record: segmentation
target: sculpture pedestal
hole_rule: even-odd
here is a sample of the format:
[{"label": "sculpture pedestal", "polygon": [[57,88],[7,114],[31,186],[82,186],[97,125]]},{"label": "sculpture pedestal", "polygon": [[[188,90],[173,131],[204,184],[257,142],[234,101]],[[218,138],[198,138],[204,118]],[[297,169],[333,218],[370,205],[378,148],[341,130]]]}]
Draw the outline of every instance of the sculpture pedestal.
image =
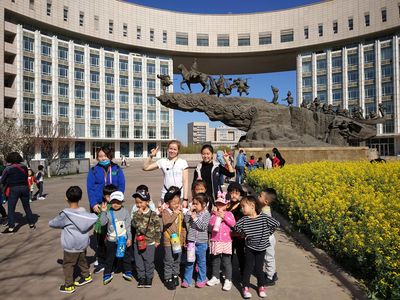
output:
[{"label": "sculpture pedestal", "polygon": [[[278,149],[287,163],[291,164],[296,163],[302,163],[316,161],[349,161],[370,160],[378,157],[376,149],[371,149],[367,147],[279,147]],[[264,162],[266,153],[268,153],[272,156],[272,148],[239,148],[244,150],[246,154],[247,160],[249,160],[251,155],[254,155],[256,161],[261,156]],[[235,158],[237,155],[239,150],[235,150]]]}]

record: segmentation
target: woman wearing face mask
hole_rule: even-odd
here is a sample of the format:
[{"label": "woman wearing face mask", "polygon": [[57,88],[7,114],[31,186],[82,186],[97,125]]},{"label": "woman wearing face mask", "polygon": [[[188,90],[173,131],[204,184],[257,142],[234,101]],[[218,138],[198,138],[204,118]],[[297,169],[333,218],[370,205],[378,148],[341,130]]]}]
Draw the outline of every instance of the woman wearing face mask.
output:
[{"label": "woman wearing face mask", "polygon": [[112,161],[113,157],[113,151],[107,147],[102,147],[96,151],[96,156],[98,163],[89,170],[87,178],[87,189],[90,206],[91,210],[98,214],[101,213],[101,206],[103,198],[103,190],[104,186],[112,184],[116,187],[118,191],[124,193],[125,189],[125,177],[122,169],[116,164]]},{"label": "woman wearing face mask", "polygon": [[214,206],[214,201],[217,197],[218,191],[222,191],[219,179],[221,174],[226,176],[230,178],[235,176],[234,170],[230,161],[228,153],[224,152],[223,158],[225,162],[225,167],[221,166],[219,162],[215,161],[213,155],[214,151],[212,145],[204,145],[201,150],[202,162],[197,165],[196,169],[194,174],[193,183],[197,180],[201,179],[205,181],[207,189],[206,194],[210,196],[212,200],[208,207],[210,208]]}]

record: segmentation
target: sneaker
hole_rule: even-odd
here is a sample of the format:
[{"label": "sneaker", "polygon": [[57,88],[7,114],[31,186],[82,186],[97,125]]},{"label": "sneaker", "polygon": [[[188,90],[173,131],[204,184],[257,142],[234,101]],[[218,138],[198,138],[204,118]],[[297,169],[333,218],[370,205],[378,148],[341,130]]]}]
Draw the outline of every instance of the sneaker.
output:
[{"label": "sneaker", "polygon": [[93,267],[97,267],[99,264],[98,260],[96,260],[93,265],[95,266]]},{"label": "sneaker", "polygon": [[259,295],[259,297],[264,298],[267,296],[265,287],[264,286],[260,286],[262,287],[259,287],[258,291]]},{"label": "sneaker", "polygon": [[178,275],[174,275],[173,278],[173,282],[175,286],[175,287],[179,286],[179,276]]},{"label": "sneaker", "polygon": [[202,288],[206,286],[207,284],[207,282],[205,281],[203,282],[196,282],[196,285],[194,285],[198,288]]},{"label": "sneaker", "polygon": [[140,288],[144,288],[145,286],[145,279],[144,278],[140,278],[138,279],[138,283],[137,287]]},{"label": "sneaker", "polygon": [[275,285],[275,281],[272,279],[268,278],[267,274],[265,274],[265,285],[267,286],[271,286]]},{"label": "sneaker", "polygon": [[32,230],[36,229],[36,225],[34,224],[29,224],[30,229],[34,229]]},{"label": "sneaker", "polygon": [[232,282],[230,280],[226,279],[224,282],[223,288],[221,288],[225,291],[230,291],[232,287]]},{"label": "sneaker", "polygon": [[129,272],[122,273],[124,274],[122,275],[124,279],[128,281],[132,281],[133,280],[133,276],[131,271],[127,271]]},{"label": "sneaker", "polygon": [[174,285],[174,281],[172,278],[170,279],[165,280],[165,285],[168,290],[175,290],[176,288],[175,283]]},{"label": "sneaker", "polygon": [[275,272],[272,279],[273,281],[277,281],[278,279],[277,272]]},{"label": "sneaker", "polygon": [[146,278],[144,287],[147,288],[151,288],[152,286],[152,284],[153,278]]},{"label": "sneaker", "polygon": [[71,293],[75,292],[75,286],[72,285],[72,286],[61,285],[59,289],[60,292],[63,293],[71,294]]},{"label": "sneaker", "polygon": [[89,274],[89,276],[84,278],[85,277],[82,277],[77,281],[74,282],[74,285],[77,286],[82,286],[91,282],[92,282],[92,278]]},{"label": "sneaker", "polygon": [[220,284],[220,280],[218,279],[214,276],[208,281],[207,280],[207,285],[210,286],[214,286]]},{"label": "sneaker", "polygon": [[96,268],[95,266],[94,273],[97,274],[103,272],[105,268],[103,265],[98,264]]},{"label": "sneaker", "polygon": [[43,197],[38,197],[37,200],[45,200],[47,198]]},{"label": "sneaker", "polygon": [[32,199],[31,200],[30,198],[29,203],[32,203]]},{"label": "sneaker", "polygon": [[248,299],[252,297],[251,293],[250,292],[248,287],[244,287],[242,290],[243,296],[243,298]]},{"label": "sneaker", "polygon": [[8,217],[2,217],[0,220],[0,225],[5,226],[8,224]]},{"label": "sneaker", "polygon": [[181,286],[183,288],[189,288],[190,286],[186,281],[182,281]]},{"label": "sneaker", "polygon": [[7,227],[2,233],[3,234],[12,234],[16,231],[13,230],[15,229],[11,227]]},{"label": "sneaker", "polygon": [[103,284],[106,285],[112,281],[113,277],[113,275],[111,274],[105,274],[103,277]]}]

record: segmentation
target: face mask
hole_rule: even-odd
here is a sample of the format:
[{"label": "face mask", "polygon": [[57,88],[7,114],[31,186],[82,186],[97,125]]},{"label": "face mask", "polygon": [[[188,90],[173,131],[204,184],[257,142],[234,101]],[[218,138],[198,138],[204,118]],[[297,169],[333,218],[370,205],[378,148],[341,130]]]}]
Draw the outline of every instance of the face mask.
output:
[{"label": "face mask", "polygon": [[99,164],[103,166],[106,166],[110,164],[110,160],[108,158],[107,160],[101,161],[99,161]]}]

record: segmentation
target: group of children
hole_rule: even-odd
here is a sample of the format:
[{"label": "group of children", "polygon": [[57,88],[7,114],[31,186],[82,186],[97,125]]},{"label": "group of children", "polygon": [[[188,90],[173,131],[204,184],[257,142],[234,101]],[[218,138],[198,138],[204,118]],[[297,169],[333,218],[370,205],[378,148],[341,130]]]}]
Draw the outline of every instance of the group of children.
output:
[{"label": "group of children", "polygon": [[38,171],[35,175],[31,168],[28,168],[28,185],[30,193],[30,196],[29,201],[31,202],[34,200],[45,200],[45,198],[43,195],[44,170],[44,165],[39,165],[38,167]]},{"label": "group of children", "polygon": [[[219,192],[214,203],[206,193],[205,181],[197,180],[192,187],[192,200],[186,207],[182,206],[180,188],[173,186],[166,191],[162,208],[155,209],[146,185],[139,185],[132,196],[135,203],[130,214],[123,204],[125,196],[112,185],[105,186],[103,190],[104,199],[99,216],[84,211],[78,204],[82,191],[72,193],[80,187],[70,187],[66,194],[69,208],[65,209],[54,219],[49,222],[50,227],[63,228],[62,245],[64,249],[64,262],[65,284],[60,287],[60,292],[73,293],[76,287],[93,281],[85,258],[86,248],[89,244],[89,230],[95,223],[95,233],[98,244],[96,254],[98,261],[97,272],[103,270],[103,285],[109,284],[117,267],[116,262],[122,261],[122,275],[125,280],[132,281],[132,250],[136,267],[138,287],[151,287],[154,274],[154,261],[156,249],[161,242],[164,252],[164,284],[170,290],[174,290],[179,284],[183,288],[191,288],[194,272],[196,277],[195,286],[199,288],[219,285],[223,279],[222,290],[229,291],[232,286],[232,266],[233,252],[237,255],[241,277],[243,298],[248,298],[252,296],[249,290],[251,275],[254,269],[257,279],[258,293],[260,297],[266,297],[265,286],[274,284],[277,279],[274,253],[275,239],[273,233],[279,222],[271,217],[270,205],[276,200],[276,192],[272,189],[263,190],[258,197],[246,195],[239,183],[230,182],[227,193]],[[79,265],[81,272],[81,278],[73,283],[70,263]],[[211,266],[211,279],[207,280],[207,265]],[[180,265],[184,265],[184,271],[180,282]]]}]

